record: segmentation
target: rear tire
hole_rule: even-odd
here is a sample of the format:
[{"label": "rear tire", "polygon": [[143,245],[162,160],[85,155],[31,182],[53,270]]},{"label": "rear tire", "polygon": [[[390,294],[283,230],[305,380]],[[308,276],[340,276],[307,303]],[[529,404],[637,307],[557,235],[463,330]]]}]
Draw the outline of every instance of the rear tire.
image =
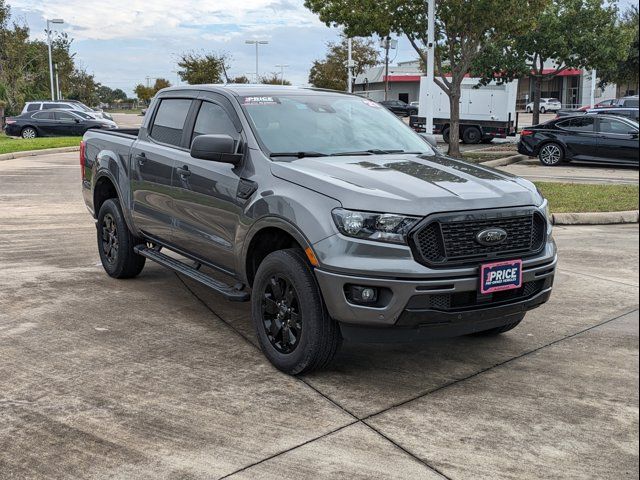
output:
[{"label": "rear tire", "polygon": [[530,107],[526,107],[526,113],[532,113],[532,109]]},{"label": "rear tire", "polygon": [[252,290],[252,318],[263,353],[275,367],[286,373],[294,375],[322,368],[329,364],[337,352],[342,342],[342,337],[337,323],[329,317],[313,272],[303,252],[299,249],[287,249],[271,253],[261,263],[257,271]]},{"label": "rear tire", "polygon": [[112,198],[105,201],[99,210],[97,226],[97,238],[99,253],[103,267],[109,276],[120,279],[132,278],[138,275],[144,267],[146,258],[135,253],[134,246],[145,242],[131,234],[128,228],[118,199]]},{"label": "rear tire", "polygon": [[539,150],[538,157],[541,163],[546,166],[555,166],[560,164],[564,159],[564,151],[561,145],[554,142],[550,142],[543,145]]},{"label": "rear tire", "polygon": [[495,336],[509,331],[515,328],[522,322],[523,318],[522,318],[517,321],[502,326],[479,332],[478,332],[473,335],[480,336]]},{"label": "rear tire", "polygon": [[541,107],[540,109],[540,113],[543,114],[547,113],[546,112],[546,111],[545,107]]},{"label": "rear tire", "polygon": [[462,140],[466,144],[479,144],[482,140],[482,133],[480,129],[476,127],[468,127],[463,130]]},{"label": "rear tire", "polygon": [[25,139],[31,139],[35,138],[39,135],[38,134],[36,129],[32,127],[24,127],[21,132],[21,137]]}]

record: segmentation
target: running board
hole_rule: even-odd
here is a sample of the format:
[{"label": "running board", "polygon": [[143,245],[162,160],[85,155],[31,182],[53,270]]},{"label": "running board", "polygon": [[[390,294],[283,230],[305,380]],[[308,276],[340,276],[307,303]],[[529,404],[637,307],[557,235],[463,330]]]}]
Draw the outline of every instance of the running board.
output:
[{"label": "running board", "polygon": [[157,249],[150,248],[143,244],[134,247],[135,252],[161,265],[201,283],[206,286],[214,290],[230,301],[239,302],[249,301],[249,293],[237,289],[211,277],[188,265],[178,260],[161,253]]}]

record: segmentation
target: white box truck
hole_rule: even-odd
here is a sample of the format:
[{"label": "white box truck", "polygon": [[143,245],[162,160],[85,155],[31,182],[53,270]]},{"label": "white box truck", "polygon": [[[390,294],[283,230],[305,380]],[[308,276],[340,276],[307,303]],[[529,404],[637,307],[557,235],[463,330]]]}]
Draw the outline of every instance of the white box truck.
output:
[{"label": "white box truck", "polygon": [[[517,80],[500,85],[494,82],[487,85],[478,87],[480,78],[465,78],[461,86],[460,113],[460,138],[465,143],[472,143],[489,142],[496,138],[505,138],[516,133],[516,127],[513,123],[516,119],[516,102],[518,87]],[[442,134],[445,141],[448,142],[450,123],[450,107],[449,98],[439,86],[432,85],[433,96],[434,134]],[[428,103],[427,86],[427,77],[422,77],[420,82],[419,105],[419,115],[410,117],[410,125],[415,131],[428,133],[425,129],[425,109]]]}]

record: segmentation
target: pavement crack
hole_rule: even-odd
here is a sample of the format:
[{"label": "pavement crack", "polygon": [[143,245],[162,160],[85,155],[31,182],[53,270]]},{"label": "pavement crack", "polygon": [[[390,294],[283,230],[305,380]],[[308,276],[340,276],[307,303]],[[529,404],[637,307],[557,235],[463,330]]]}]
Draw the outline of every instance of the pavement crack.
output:
[{"label": "pavement crack", "polygon": [[422,393],[413,397],[394,404],[371,414],[362,417],[361,420],[366,423],[366,420],[419,399],[440,391],[465,381],[476,377],[484,373],[535,353],[549,347],[570,339],[594,329],[619,319],[634,312],[638,311],[638,308],[636,307],[619,315],[573,333],[547,343],[536,348],[525,352],[521,354],[477,371],[464,377],[451,381],[436,388]]},{"label": "pavement crack", "polygon": [[577,275],[580,275],[599,280],[623,285],[635,288],[639,288],[639,285],[630,284],[625,282],[620,281],[607,278],[576,271],[570,270],[563,267],[559,267],[558,270],[561,271]]}]

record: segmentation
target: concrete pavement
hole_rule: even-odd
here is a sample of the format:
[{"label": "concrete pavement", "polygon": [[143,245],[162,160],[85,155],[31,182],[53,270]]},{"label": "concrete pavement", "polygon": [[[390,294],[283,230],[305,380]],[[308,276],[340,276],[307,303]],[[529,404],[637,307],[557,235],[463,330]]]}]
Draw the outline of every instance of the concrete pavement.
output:
[{"label": "concrete pavement", "polygon": [[565,164],[553,167],[543,167],[537,159],[531,159],[525,161],[498,168],[499,169],[518,176],[534,181],[605,184],[638,184],[639,180],[639,172],[638,167],[631,167],[621,166],[609,167],[601,165],[592,165],[585,163],[573,163]]},{"label": "concrete pavement", "polygon": [[348,478],[447,478],[452,479],[637,478],[638,463],[638,225],[555,228],[561,256],[553,300],[529,314],[522,326],[498,338],[467,337],[422,345],[374,345],[346,344],[331,369],[295,379],[274,370],[257,349],[246,305],[227,303],[205,288],[150,263],[139,278],[127,281],[109,279],[98,264],[94,226],[81,200],[77,154],[60,154],[3,161],[0,169],[0,478]]}]

